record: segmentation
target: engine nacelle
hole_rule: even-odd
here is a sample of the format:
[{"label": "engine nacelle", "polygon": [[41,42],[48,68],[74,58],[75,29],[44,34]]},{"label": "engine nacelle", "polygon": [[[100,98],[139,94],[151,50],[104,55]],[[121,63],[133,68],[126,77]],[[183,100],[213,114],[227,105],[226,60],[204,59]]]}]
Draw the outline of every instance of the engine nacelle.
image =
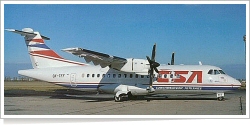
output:
[{"label": "engine nacelle", "polygon": [[149,68],[150,68],[148,61],[144,59],[139,59],[129,58],[128,60],[127,58],[127,63],[121,67],[115,66],[117,65],[112,65],[111,67],[115,69],[117,69],[121,71],[128,72],[144,73],[147,73]]}]

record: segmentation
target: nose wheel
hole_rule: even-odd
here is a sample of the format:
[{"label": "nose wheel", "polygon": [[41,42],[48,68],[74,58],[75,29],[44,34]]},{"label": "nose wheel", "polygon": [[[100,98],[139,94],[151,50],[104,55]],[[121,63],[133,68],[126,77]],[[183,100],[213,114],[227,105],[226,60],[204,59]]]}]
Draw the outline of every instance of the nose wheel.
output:
[{"label": "nose wheel", "polygon": [[219,101],[223,101],[224,99],[224,97],[219,97],[217,98]]},{"label": "nose wheel", "polygon": [[219,101],[223,101],[224,99],[224,93],[217,93],[217,98]]}]

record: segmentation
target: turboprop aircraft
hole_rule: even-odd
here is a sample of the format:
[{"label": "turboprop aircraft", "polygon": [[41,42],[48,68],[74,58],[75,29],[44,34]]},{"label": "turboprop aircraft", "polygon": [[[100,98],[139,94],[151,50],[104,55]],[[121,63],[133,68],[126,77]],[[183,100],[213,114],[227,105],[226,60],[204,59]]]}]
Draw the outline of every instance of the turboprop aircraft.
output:
[{"label": "turboprop aircraft", "polygon": [[[21,30],[5,29],[8,31],[19,34],[24,37],[25,41],[30,57],[32,63],[33,69],[21,70],[18,71],[19,74],[25,76],[49,82],[58,85],[81,91],[100,91],[114,94],[114,101],[122,101],[124,96],[128,96],[129,98],[140,95],[145,96],[159,94],[190,94],[213,93],[217,95],[218,100],[224,100],[224,92],[238,89],[241,85],[241,83],[223,72],[221,68],[215,66],[205,65],[174,65],[174,61],[172,60],[170,65],[161,65],[155,60],[156,52],[156,43],[153,47],[151,58],[146,55],[146,59],[127,58],[123,58],[81,48],[67,48],[61,50],[86,59],[86,63],[77,62],[65,59],[52,50],[45,44],[44,40],[50,40],[50,38],[44,36],[30,28],[25,28]],[[92,66],[89,62],[93,62]]]}]

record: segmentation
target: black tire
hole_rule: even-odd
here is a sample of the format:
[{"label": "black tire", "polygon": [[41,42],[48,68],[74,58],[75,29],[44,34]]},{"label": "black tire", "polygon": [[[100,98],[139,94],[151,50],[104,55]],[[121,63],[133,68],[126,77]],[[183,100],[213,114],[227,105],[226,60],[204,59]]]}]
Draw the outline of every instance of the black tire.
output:
[{"label": "black tire", "polygon": [[224,99],[224,97],[218,97],[219,102],[220,101],[223,101]]},{"label": "black tire", "polygon": [[121,102],[122,101],[122,97],[120,96],[116,97],[115,95],[114,98],[115,102]]}]

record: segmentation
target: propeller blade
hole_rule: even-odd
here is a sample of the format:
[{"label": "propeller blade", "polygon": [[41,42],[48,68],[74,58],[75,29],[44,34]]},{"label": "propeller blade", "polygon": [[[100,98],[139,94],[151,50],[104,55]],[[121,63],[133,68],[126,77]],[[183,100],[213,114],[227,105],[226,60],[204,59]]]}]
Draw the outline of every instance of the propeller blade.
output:
[{"label": "propeller blade", "polygon": [[161,65],[157,62],[153,62],[153,67],[157,67]]},{"label": "propeller blade", "polygon": [[152,63],[150,58],[147,56],[146,57],[151,66],[151,62]]},{"label": "propeller blade", "polygon": [[151,60],[154,61],[155,61],[156,48],[156,44],[154,44],[152,52],[152,55]]},{"label": "propeller blade", "polygon": [[155,67],[154,68],[155,72],[159,73],[158,69]]},{"label": "propeller blade", "polygon": [[174,57],[175,53],[173,51],[171,61],[171,65],[174,65]]}]

